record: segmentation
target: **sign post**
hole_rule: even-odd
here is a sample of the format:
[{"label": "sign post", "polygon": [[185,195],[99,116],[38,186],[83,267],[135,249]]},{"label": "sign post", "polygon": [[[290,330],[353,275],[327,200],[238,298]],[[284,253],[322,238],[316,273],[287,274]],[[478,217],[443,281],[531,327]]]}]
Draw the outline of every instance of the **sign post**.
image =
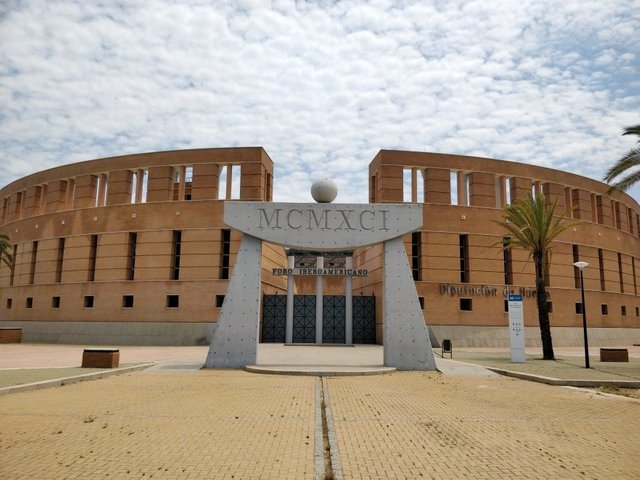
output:
[{"label": "sign post", "polygon": [[516,295],[510,294],[508,298],[509,329],[510,333],[510,340],[511,362],[514,363],[525,363],[525,342],[524,337],[525,331],[524,327],[523,308],[522,295]]}]

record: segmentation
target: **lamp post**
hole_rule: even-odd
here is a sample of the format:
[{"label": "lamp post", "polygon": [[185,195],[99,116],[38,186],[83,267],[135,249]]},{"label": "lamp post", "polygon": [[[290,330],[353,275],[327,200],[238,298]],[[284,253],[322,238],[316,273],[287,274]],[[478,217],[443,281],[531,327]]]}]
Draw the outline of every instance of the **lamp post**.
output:
[{"label": "lamp post", "polygon": [[586,321],[586,310],[584,290],[583,273],[583,269],[590,265],[586,262],[582,261],[578,261],[573,264],[580,272],[580,281],[581,289],[582,305],[583,327],[584,342],[585,358],[585,368],[590,368],[588,346],[587,324]]}]

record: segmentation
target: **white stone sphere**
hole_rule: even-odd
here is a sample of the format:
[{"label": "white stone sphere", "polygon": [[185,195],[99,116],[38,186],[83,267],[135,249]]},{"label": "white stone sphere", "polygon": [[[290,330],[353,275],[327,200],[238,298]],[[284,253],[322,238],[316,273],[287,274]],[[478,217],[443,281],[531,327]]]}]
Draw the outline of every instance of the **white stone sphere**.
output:
[{"label": "white stone sphere", "polygon": [[324,178],[315,181],[311,187],[311,194],[314,200],[319,203],[331,203],[336,197],[338,192],[336,183],[332,180],[328,178]]}]

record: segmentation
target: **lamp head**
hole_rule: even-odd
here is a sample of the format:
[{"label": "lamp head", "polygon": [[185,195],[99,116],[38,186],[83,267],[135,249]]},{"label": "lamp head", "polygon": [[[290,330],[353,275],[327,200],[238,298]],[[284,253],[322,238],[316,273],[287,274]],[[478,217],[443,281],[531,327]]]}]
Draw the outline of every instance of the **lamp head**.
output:
[{"label": "lamp head", "polygon": [[588,266],[589,264],[589,263],[582,261],[577,261],[579,262],[575,262],[573,265],[579,269],[582,270]]}]

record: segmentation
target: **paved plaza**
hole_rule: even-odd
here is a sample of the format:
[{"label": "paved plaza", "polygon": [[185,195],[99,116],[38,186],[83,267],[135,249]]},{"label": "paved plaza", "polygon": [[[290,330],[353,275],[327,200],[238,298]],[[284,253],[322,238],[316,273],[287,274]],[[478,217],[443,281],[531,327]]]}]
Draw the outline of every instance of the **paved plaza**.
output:
[{"label": "paved plaza", "polygon": [[[146,370],[93,381],[0,396],[0,479],[129,478],[200,479],[303,478],[414,478],[619,479],[640,477],[640,401],[587,390],[546,385],[497,376],[446,375],[427,372],[398,372],[377,376],[324,377],[265,375],[236,370],[200,370],[190,360],[199,350],[184,350],[177,356],[164,351],[166,361]],[[325,452],[334,466],[322,467]],[[320,416],[328,420],[324,434]]]}]

